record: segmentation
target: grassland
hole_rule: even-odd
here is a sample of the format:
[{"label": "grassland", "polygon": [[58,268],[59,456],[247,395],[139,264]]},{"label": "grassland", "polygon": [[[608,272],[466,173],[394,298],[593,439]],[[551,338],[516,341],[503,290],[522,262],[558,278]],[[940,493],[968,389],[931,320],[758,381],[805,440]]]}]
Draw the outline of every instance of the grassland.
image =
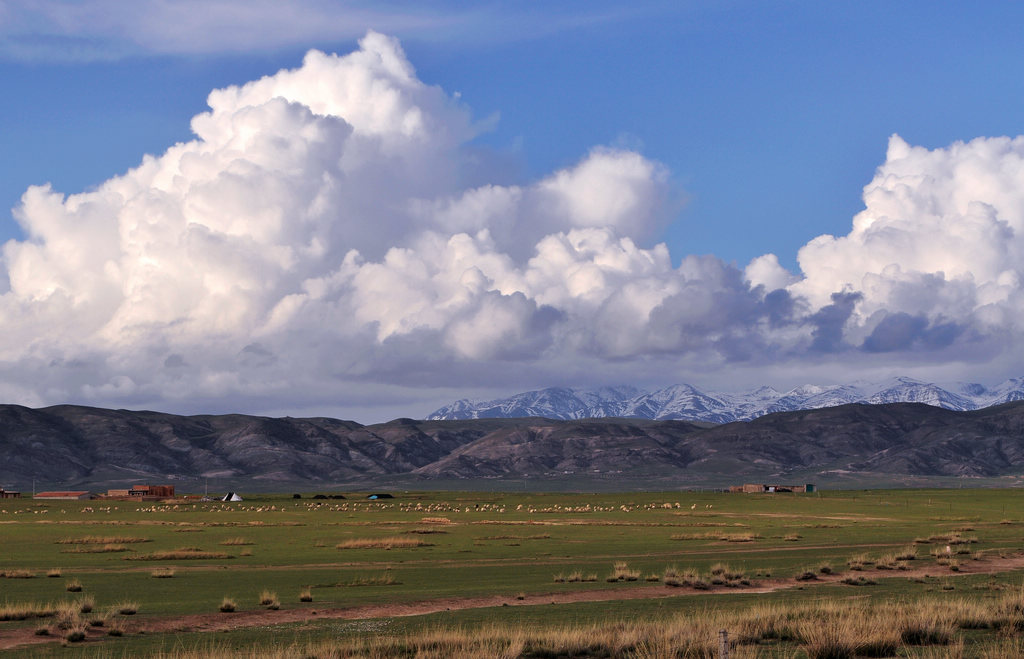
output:
[{"label": "grassland", "polygon": [[147,656],[437,656],[610,657],[717,656],[718,630],[728,630],[732,657],[921,656],[1023,656],[1024,639],[1024,490],[945,490],[837,491],[806,495],[755,495],[677,492],[613,494],[397,493],[395,499],[371,501],[350,493],[345,501],[258,495],[238,503],[205,502],[153,503],[7,500],[0,503],[0,656]]}]

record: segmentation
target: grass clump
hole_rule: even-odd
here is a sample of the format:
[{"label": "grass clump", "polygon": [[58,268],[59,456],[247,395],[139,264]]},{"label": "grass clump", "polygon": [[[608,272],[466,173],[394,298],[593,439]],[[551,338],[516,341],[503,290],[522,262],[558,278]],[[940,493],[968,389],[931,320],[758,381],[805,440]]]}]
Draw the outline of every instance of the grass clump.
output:
[{"label": "grass clump", "polygon": [[228,597],[224,597],[221,604],[219,608],[220,612],[227,613],[234,612],[236,609],[236,604],[233,599]]},{"label": "grass clump", "polygon": [[233,538],[229,538],[224,540],[219,543],[220,545],[229,546],[240,546],[251,545],[256,544],[243,537],[235,537]]},{"label": "grass clump", "polygon": [[853,556],[847,561],[847,565],[850,570],[860,571],[875,564],[874,560],[866,553],[862,553]]},{"label": "grass clump", "polygon": [[662,580],[665,585],[669,587],[689,587],[698,590],[710,590],[711,584],[703,578],[694,570],[679,571],[679,569],[674,566],[666,568],[662,576]]},{"label": "grass clump", "polygon": [[66,631],[63,637],[64,641],[71,643],[77,643],[85,640],[86,636],[86,632],[84,628],[77,628]]},{"label": "grass clump", "polygon": [[727,533],[718,535],[718,540],[725,542],[736,543],[741,543],[752,542],[762,537],[760,535],[753,533],[746,532],[744,533]]},{"label": "grass clump", "polygon": [[10,579],[24,579],[33,578],[36,576],[34,572],[29,570],[8,570],[1,573],[3,577]]},{"label": "grass clump", "polygon": [[78,553],[81,554],[85,553],[89,554],[98,553],[115,553],[133,551],[124,544],[105,544],[98,546],[94,545],[78,546],[68,549],[61,550],[61,553],[70,554]]},{"label": "grass clump", "polygon": [[385,586],[396,585],[400,583],[388,568],[385,571],[379,574],[365,575],[360,575],[356,577],[351,581],[337,584],[340,586]]},{"label": "grass clump", "polygon": [[176,570],[170,566],[165,568],[159,568],[155,569],[150,572],[151,577],[156,578],[172,578],[176,575]]},{"label": "grass clump", "polygon": [[860,575],[855,576],[848,576],[841,580],[841,583],[853,586],[861,586],[876,585],[878,582]]},{"label": "grass clump", "polygon": [[95,604],[94,598],[90,596],[86,596],[78,599],[76,602],[80,613],[85,614],[92,612]]},{"label": "grass clump", "polygon": [[606,582],[611,583],[621,581],[637,581],[640,577],[640,571],[630,568],[626,562],[622,561],[614,562],[612,573],[606,578]]},{"label": "grass clump", "polygon": [[8,621],[25,620],[31,618],[43,618],[53,616],[56,612],[56,608],[51,604],[21,603],[13,603],[5,602],[0,607],[0,621]]},{"label": "grass clump", "polygon": [[52,568],[48,570],[46,576],[50,578],[58,578],[62,576],[62,570],[59,568]]},{"label": "grass clump", "polygon": [[263,606],[267,606],[277,599],[277,593],[264,589],[261,593],[259,597],[259,605]]},{"label": "grass clump", "polygon": [[54,542],[57,544],[104,545],[109,544],[129,544],[151,542],[150,538],[131,536],[88,536],[79,538],[65,537]]},{"label": "grass clump", "polygon": [[310,587],[306,587],[300,591],[299,598],[299,602],[313,602],[313,597],[312,592]]},{"label": "grass clump", "polygon": [[382,549],[387,550],[399,548],[411,548],[429,546],[433,544],[414,538],[392,537],[390,538],[360,538],[344,541],[336,545],[336,549]]},{"label": "grass clump", "polygon": [[67,592],[82,592],[82,585],[80,581],[76,578],[68,581],[65,586]]},{"label": "grass clump", "polygon": [[135,615],[138,611],[138,604],[133,601],[125,601],[116,605],[114,608],[119,614],[126,616]]},{"label": "grass clump", "polygon": [[228,559],[235,558],[231,555],[226,553],[205,551],[197,547],[182,547],[174,550],[164,551],[160,551],[128,557],[125,560],[142,560],[146,561],[161,560],[190,560],[213,559]]}]

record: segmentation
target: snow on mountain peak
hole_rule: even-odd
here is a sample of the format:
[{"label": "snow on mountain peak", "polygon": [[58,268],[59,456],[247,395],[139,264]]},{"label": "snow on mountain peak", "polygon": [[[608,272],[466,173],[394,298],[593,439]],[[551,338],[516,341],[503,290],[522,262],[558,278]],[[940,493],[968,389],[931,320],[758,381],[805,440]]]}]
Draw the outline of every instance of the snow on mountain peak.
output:
[{"label": "snow on mountain peak", "polygon": [[879,404],[905,402],[916,402],[954,410],[971,410],[1017,400],[1024,400],[1024,378],[1012,378],[991,389],[972,383],[953,384],[949,389],[902,375],[876,384],[861,382],[825,385],[805,384],[782,393],[768,385],[740,393],[706,393],[689,384],[680,383],[652,391],[644,391],[628,385],[581,389],[555,387],[516,394],[508,398],[475,403],[463,398],[428,415],[427,419],[459,419],[536,416],[559,419],[575,419],[601,417],[629,417],[655,419],[678,419],[719,423],[756,418],[769,413],[828,407],[852,403]]}]

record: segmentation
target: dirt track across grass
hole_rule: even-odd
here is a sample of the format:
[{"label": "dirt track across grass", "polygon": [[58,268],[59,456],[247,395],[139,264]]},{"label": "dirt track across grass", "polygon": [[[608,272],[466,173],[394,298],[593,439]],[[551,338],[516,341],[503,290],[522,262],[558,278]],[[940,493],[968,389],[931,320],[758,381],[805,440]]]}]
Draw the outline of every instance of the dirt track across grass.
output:
[{"label": "dirt track across grass", "polygon": [[[312,604],[305,608],[278,610],[257,609],[231,613],[210,613],[175,616],[142,617],[126,621],[125,634],[141,633],[214,632],[325,619],[356,620],[421,615],[445,611],[508,606],[527,606],[584,602],[666,598],[693,595],[725,595],[737,593],[766,593],[791,588],[841,582],[850,573],[825,575],[819,574],[811,581],[801,581],[793,579],[763,579],[748,586],[726,587],[713,587],[709,590],[651,584],[595,590],[538,594],[525,594],[521,596],[495,595],[467,598],[444,598],[402,603],[368,605],[344,608],[320,607]],[[944,577],[1000,573],[1024,568],[1024,553],[1006,557],[985,557],[962,563],[958,572],[943,572]],[[26,645],[60,641],[59,637],[35,635],[33,628],[0,630],[0,651]],[[927,575],[936,576],[937,566],[930,564],[906,570],[866,570],[855,574],[868,575],[873,579],[919,578]],[[89,638],[96,641],[105,638],[105,629],[98,628],[90,631]]]}]

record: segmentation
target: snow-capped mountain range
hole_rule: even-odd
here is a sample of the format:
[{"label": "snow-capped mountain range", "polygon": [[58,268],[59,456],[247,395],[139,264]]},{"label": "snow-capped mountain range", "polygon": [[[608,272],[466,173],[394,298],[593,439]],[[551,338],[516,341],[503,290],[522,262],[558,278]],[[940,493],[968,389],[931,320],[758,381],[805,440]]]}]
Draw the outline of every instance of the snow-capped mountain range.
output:
[{"label": "snow-capped mountain range", "polygon": [[685,420],[721,423],[751,419],[776,412],[823,408],[852,403],[877,404],[904,402],[922,403],[951,410],[966,411],[1024,399],[1024,378],[1012,378],[991,389],[977,383],[958,383],[947,388],[906,377],[899,377],[880,383],[859,382],[846,385],[804,385],[782,393],[768,386],[741,393],[703,392],[688,384],[679,384],[652,391],[644,391],[631,386],[605,387],[593,389],[550,388],[517,394],[508,398],[475,402],[463,398],[426,416],[430,420],[448,420],[489,418],[544,417],[554,419],[577,419],[601,417],[626,417],[665,420]]}]

